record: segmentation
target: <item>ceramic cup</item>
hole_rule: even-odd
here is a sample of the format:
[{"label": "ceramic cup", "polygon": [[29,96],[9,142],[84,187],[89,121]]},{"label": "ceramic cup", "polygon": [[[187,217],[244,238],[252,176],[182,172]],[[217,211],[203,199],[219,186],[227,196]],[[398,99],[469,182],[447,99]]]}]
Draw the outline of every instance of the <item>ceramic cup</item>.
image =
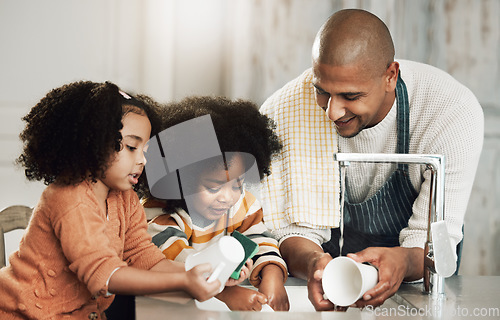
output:
[{"label": "ceramic cup", "polygon": [[378,281],[378,270],[373,266],[357,262],[350,258],[346,257],[338,257],[331,260],[327,265],[324,270],[322,281],[323,290],[327,299],[338,306],[350,306],[363,296],[364,293],[375,286]]},{"label": "ceramic cup", "polygon": [[213,244],[206,248],[198,252],[187,257],[185,264],[186,271],[200,264],[209,263],[212,268],[212,273],[208,277],[207,282],[211,282],[218,278],[221,284],[220,292],[224,289],[225,283],[236,268],[244,258],[244,249],[240,242],[233,237],[229,236],[224,236]]}]

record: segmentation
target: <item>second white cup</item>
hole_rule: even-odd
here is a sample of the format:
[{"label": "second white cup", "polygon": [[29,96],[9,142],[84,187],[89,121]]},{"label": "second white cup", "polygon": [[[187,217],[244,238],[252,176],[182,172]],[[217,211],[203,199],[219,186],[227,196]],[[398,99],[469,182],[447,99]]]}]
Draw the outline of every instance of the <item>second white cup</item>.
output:
[{"label": "second white cup", "polygon": [[378,270],[373,266],[357,262],[350,258],[346,257],[338,257],[331,260],[324,269],[322,281],[323,290],[327,299],[338,306],[350,306],[362,297],[364,293],[375,286],[378,281]]},{"label": "second white cup", "polygon": [[245,257],[244,249],[240,242],[233,237],[229,236],[224,236],[215,243],[200,251],[187,257],[185,263],[185,267],[186,271],[200,264],[209,263],[212,267],[212,272],[207,281],[211,282],[217,279],[221,282],[220,292],[224,289],[226,281],[227,281],[232,273]]}]

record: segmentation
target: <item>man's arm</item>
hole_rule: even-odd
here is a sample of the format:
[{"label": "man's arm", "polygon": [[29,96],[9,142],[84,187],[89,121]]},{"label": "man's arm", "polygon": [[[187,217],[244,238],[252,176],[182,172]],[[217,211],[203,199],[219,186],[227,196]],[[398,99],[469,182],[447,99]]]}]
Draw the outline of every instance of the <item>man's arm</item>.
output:
[{"label": "man's arm", "polygon": [[[358,262],[369,262],[379,269],[379,282],[374,288],[366,292],[362,299],[356,303],[356,307],[363,307],[367,305],[377,306],[382,304],[398,290],[403,281],[413,281],[423,278],[423,248],[409,248],[397,247],[391,248],[371,247],[355,254],[347,255]],[[307,280],[308,284],[309,299],[318,311],[332,310],[335,306],[328,300],[323,299],[323,292],[321,280],[324,268],[332,258],[329,254],[324,252],[318,244],[306,238],[297,236],[285,239],[280,246],[281,253],[288,265],[290,274],[295,277]]]},{"label": "man's arm", "polygon": [[319,259],[324,255],[329,255],[325,253],[322,248],[312,241],[303,237],[298,236],[296,237],[289,237],[282,242],[280,246],[280,251],[288,266],[291,275],[297,278],[308,280],[310,270],[317,260]]},{"label": "man's arm", "polygon": [[324,293],[321,282],[323,270],[327,264],[332,258],[329,254],[324,252],[321,247],[314,242],[306,238],[298,236],[292,236],[284,240],[280,246],[280,251],[288,266],[290,274],[295,277],[307,280],[308,292],[309,299],[317,311],[333,310],[334,306],[330,301],[323,298]]}]

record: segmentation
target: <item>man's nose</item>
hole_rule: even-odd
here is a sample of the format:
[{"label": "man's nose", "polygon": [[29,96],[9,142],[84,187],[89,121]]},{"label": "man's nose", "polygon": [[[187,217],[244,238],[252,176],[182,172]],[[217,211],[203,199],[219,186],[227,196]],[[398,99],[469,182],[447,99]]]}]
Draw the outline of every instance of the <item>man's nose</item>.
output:
[{"label": "man's nose", "polygon": [[335,99],[331,96],[328,100],[326,113],[329,119],[333,121],[335,121],[339,119],[345,115],[345,107],[342,102],[338,99]]}]

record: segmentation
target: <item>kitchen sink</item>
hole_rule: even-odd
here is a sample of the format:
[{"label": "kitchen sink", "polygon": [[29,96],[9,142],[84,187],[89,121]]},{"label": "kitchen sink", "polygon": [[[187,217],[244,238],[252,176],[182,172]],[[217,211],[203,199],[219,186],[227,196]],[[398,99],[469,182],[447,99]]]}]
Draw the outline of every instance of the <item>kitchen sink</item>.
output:
[{"label": "kitchen sink", "polygon": [[[290,312],[316,312],[308,297],[307,287],[304,285],[287,285],[285,288],[287,292],[290,304]],[[215,298],[213,298],[203,302],[196,301],[195,303],[198,309],[209,311],[231,311],[223,302]],[[379,308],[384,308],[388,310],[396,310],[407,307],[412,308],[413,306],[403,298],[397,294],[385,301],[385,303]],[[346,313],[352,313],[361,312],[361,310],[357,308],[349,308]],[[274,312],[268,305],[264,305],[262,311],[263,312]],[[253,289],[256,289],[251,286],[243,286]]]}]

